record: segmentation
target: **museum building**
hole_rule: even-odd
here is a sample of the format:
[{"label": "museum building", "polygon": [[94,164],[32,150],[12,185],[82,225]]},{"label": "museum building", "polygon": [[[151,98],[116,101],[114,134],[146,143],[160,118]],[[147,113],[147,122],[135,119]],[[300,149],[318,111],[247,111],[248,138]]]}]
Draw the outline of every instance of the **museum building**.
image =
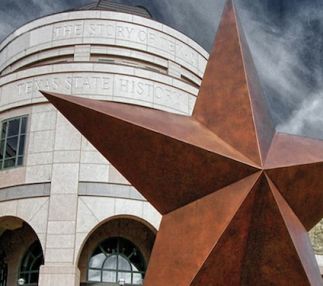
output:
[{"label": "museum building", "polygon": [[[130,103],[181,114],[189,115],[193,108],[209,54],[190,38],[171,28],[154,20],[148,10],[143,7],[132,7],[105,0],[75,10],[51,15],[33,21],[21,27],[7,37],[0,45],[0,254],[0,286],[29,285],[51,286],[108,285],[142,285],[161,216],[79,132],[40,94],[39,89],[95,99]],[[310,232],[317,259],[323,274],[323,222]]]}]

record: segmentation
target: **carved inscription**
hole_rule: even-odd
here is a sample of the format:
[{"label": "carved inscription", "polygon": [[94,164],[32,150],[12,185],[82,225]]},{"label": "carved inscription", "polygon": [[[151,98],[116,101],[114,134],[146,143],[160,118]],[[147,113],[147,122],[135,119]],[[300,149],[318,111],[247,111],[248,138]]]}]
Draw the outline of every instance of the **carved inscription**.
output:
[{"label": "carved inscription", "polygon": [[17,85],[18,89],[18,95],[23,97],[27,96],[31,97],[40,90],[48,90],[64,92],[69,92],[67,93],[76,92],[82,92],[86,93],[91,92],[98,92],[100,91],[110,95],[112,91],[112,77],[106,76],[101,77],[99,76],[89,76],[91,77],[83,76],[69,76],[64,78],[59,77],[45,78],[36,78],[32,80],[23,82]]},{"label": "carved inscription", "polygon": [[174,56],[195,67],[198,68],[199,64],[199,58],[198,53],[187,45],[161,32],[151,29],[128,23],[123,23],[119,22],[98,20],[97,21],[89,20],[85,20],[84,23],[80,22],[71,22],[63,24],[54,25],[53,41],[60,40],[83,37],[88,38],[104,38],[119,41],[128,41],[168,53],[170,56]]},{"label": "carved inscription", "polygon": [[56,25],[54,26],[53,35],[53,40],[57,40],[73,38],[82,37],[83,33],[83,24],[81,23],[74,23],[72,22],[68,24],[62,24]]},{"label": "carved inscription", "polygon": [[[110,98],[126,98],[132,100],[144,101],[152,106],[153,104],[163,106],[181,112],[188,112],[188,94],[185,92],[170,86],[148,80],[128,76],[114,75],[106,75],[98,74],[88,75],[76,74],[72,76],[64,76],[60,75],[51,77],[38,77],[31,80],[22,81],[16,84],[18,97],[22,99],[41,97],[39,90],[47,90],[70,94],[91,94],[99,96],[110,96]],[[10,102],[10,97],[7,98]]]}]

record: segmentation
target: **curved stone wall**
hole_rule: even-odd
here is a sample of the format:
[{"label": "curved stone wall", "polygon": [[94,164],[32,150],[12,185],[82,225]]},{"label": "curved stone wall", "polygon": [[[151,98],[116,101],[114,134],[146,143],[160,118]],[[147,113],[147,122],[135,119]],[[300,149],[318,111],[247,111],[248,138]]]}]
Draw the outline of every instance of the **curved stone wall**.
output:
[{"label": "curved stone wall", "polygon": [[[127,14],[103,11],[88,11],[80,12],[78,11],[58,14],[46,17],[32,22],[24,26],[8,37],[0,46],[0,71],[10,72],[21,66],[18,61],[25,61],[25,65],[39,60],[39,54],[46,50],[47,52],[46,56],[42,55],[41,58],[50,57],[67,54],[73,54],[73,49],[66,49],[67,45],[75,48],[76,45],[94,45],[94,47],[90,47],[90,54],[101,54],[105,52],[104,46],[124,48],[149,54],[144,60],[150,62],[160,65],[164,64],[163,60],[169,60],[179,65],[200,77],[203,75],[208,55],[205,51],[192,40],[180,33],[162,24],[155,21]],[[113,52],[122,56],[128,55],[122,48]],[[57,53],[55,50],[63,47],[62,53]]]},{"label": "curved stone wall", "polygon": [[184,114],[188,114],[192,110],[198,90],[197,88],[176,78],[155,72],[138,68],[118,65],[114,64],[92,63],[65,63],[31,68],[4,76],[0,78],[0,111],[3,111],[25,105],[46,102],[46,99],[40,94],[39,90],[47,90],[80,96],[103,100],[111,100],[132,103]]},{"label": "curved stone wall", "polygon": [[196,98],[208,55],[205,51],[189,38],[166,26],[151,20],[120,13],[100,11],[83,11],[57,14],[36,20],[20,28],[6,39],[0,46],[0,121],[17,116],[28,115],[27,136],[23,166],[0,171],[0,196],[1,214],[21,217],[33,227],[43,246],[45,255],[45,265],[41,270],[40,285],[79,285],[80,274],[77,268],[79,253],[91,231],[103,222],[117,216],[130,216],[144,221],[158,229],[160,221],[160,215],[121,175],[112,165],[96,151],[93,147],[41,94],[38,90],[45,90],[96,99],[130,103],[182,114],[190,114]]}]

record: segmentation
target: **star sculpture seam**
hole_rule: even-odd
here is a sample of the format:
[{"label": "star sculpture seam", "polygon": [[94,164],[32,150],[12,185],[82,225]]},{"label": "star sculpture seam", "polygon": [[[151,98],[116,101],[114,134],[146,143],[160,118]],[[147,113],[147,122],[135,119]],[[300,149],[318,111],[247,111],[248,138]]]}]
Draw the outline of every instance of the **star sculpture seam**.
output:
[{"label": "star sculpture seam", "polygon": [[248,46],[232,1],[227,1],[212,53],[211,53],[192,116],[178,115],[138,106],[68,96],[43,91],[44,96],[94,145],[163,216],[145,279],[144,286],[181,285],[286,285],[290,283],[297,285],[323,285],[306,230],[311,229],[323,216],[323,180],[319,177],[323,172],[323,141],[279,133],[274,129]]}]

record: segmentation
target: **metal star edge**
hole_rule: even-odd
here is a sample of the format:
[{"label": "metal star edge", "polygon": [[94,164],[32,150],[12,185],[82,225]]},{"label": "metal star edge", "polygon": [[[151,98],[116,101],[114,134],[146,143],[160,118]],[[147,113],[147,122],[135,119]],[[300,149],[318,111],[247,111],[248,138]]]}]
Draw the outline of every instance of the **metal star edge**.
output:
[{"label": "metal star edge", "polygon": [[145,286],[186,285],[275,285],[322,285],[322,281],[308,237],[307,233],[323,216],[323,181],[321,177],[323,170],[323,141],[275,132],[250,52],[232,1],[227,1],[211,55],[206,70],[192,116],[178,115],[139,106],[94,100],[42,91],[45,97],[96,147],[163,216],[144,282]]}]

